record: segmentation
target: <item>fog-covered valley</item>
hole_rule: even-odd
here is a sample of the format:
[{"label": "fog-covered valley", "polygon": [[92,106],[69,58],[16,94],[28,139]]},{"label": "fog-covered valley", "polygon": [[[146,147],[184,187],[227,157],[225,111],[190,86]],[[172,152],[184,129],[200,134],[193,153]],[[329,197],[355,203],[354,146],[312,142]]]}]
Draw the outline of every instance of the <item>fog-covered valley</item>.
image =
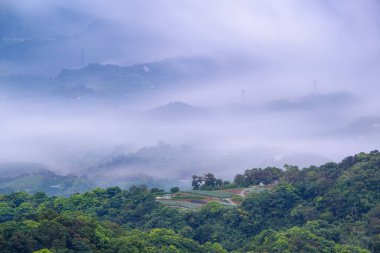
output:
[{"label": "fog-covered valley", "polygon": [[[38,1],[29,1],[24,5],[8,1],[1,3],[0,22],[0,160],[5,164],[37,164],[59,175],[73,174],[102,186],[117,184],[123,186],[137,182],[166,185],[181,183],[184,187],[189,186],[190,175],[210,172],[227,179],[248,168],[291,164],[303,167],[322,164],[329,161],[338,161],[347,155],[379,148],[380,132],[380,119],[378,98],[379,36],[375,1],[367,1],[363,4],[336,2],[332,13],[326,10],[327,3],[316,1],[309,5],[299,1],[275,5],[243,1],[236,7],[227,2],[221,4],[219,13],[207,15],[197,8],[198,3],[164,4],[162,16],[144,8],[142,3],[130,2],[130,8],[136,12],[120,13],[114,9],[123,4],[120,0],[106,6],[99,2],[87,9],[92,2],[54,1],[42,7]],[[183,14],[185,9],[197,19],[191,21]],[[351,21],[353,33],[342,29]],[[237,17],[227,22],[225,16]],[[297,17],[286,13],[302,13]],[[210,1],[210,7],[217,3]]]},{"label": "fog-covered valley", "polygon": [[[180,102],[173,95],[173,100],[163,105],[161,93],[172,92],[176,88],[168,85],[158,92],[134,91],[120,92],[98,95],[81,91],[70,95],[57,93],[48,95],[34,87],[22,98],[9,97],[2,101],[1,116],[3,120],[2,148],[1,159],[8,162],[15,161],[43,163],[48,168],[60,174],[73,173],[77,175],[86,175],[102,184],[109,185],[116,182],[123,184],[135,175],[148,175],[160,179],[169,179],[173,182],[188,180],[193,174],[209,171],[229,179],[239,171],[254,167],[276,166],[281,167],[285,164],[295,164],[302,167],[337,160],[350,153],[365,149],[376,149],[379,138],[379,118],[374,114],[362,114],[356,110],[368,102],[350,92],[318,93],[309,93],[302,96],[266,99],[258,102],[251,99],[247,90],[242,98],[241,90],[236,90],[230,101],[199,104]],[[100,80],[89,82],[89,88],[93,82],[107,87],[113,84],[112,79],[107,82]],[[68,85],[50,84],[55,90]],[[70,87],[76,87],[76,83],[70,83]],[[193,102],[190,96],[187,101]]]}]

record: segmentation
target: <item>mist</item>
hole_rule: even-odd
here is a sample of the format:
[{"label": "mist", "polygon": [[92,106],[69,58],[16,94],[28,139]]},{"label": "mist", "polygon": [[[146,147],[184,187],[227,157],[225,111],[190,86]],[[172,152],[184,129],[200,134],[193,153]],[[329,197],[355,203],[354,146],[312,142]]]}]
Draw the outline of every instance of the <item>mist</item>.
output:
[{"label": "mist", "polygon": [[158,178],[187,179],[193,174],[211,172],[229,179],[248,168],[293,164],[302,167],[336,161],[356,153],[379,149],[380,131],[379,73],[380,61],[380,4],[376,0],[327,2],[323,1],[163,1],[45,1],[29,0],[22,3],[11,1],[1,1],[0,9],[0,160],[7,162],[17,161],[41,163],[59,174],[74,173],[112,182],[131,175],[144,174]]}]

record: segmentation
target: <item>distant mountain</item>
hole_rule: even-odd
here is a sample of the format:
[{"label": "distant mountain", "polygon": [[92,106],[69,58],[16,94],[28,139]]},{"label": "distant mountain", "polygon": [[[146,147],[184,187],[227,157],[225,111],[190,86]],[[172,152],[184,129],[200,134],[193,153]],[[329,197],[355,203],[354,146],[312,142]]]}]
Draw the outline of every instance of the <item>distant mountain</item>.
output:
[{"label": "distant mountain", "polygon": [[[129,64],[149,62],[165,57],[174,57],[170,55],[152,57],[153,53],[157,53],[158,47],[168,39],[145,27],[122,23],[107,19],[96,19],[82,13],[74,13],[67,10],[59,10],[53,15],[51,24],[42,21],[36,16],[29,16],[1,7],[0,14],[0,72],[7,74],[36,75],[52,78],[63,69],[77,69],[89,63],[102,62],[112,62],[116,64]],[[185,78],[182,74],[187,71],[193,76],[204,75],[211,71],[209,63],[201,60],[187,59],[182,59],[175,61],[171,60],[158,62],[150,65],[150,73],[143,75],[157,78],[157,71],[161,73],[160,69],[171,67],[183,73],[174,80],[179,81]],[[143,68],[144,64],[136,65],[135,69],[129,72],[124,67],[110,74],[117,72],[130,81],[140,81],[139,77],[132,75],[140,75],[134,70],[138,69],[146,73],[147,68]],[[85,71],[88,75],[94,69],[100,71],[100,67],[90,64],[88,69],[80,72],[81,76]],[[3,65],[8,67],[9,72],[2,71]],[[103,66],[107,72],[111,69],[109,65]],[[66,78],[68,73],[64,70]],[[162,81],[167,81],[165,76]],[[59,28],[55,27],[55,22]],[[104,70],[101,74],[105,74]]]},{"label": "distant mountain", "polygon": [[0,76],[0,89],[3,97],[10,98],[33,98],[47,96],[76,99],[86,97],[109,99],[138,100],[151,98],[149,97],[172,89],[184,87],[188,85],[194,85],[197,81],[214,76],[218,70],[217,64],[210,59],[202,58],[174,58],[160,61],[129,66],[107,65],[95,63],[90,64],[85,67],[77,69],[64,69],[53,79],[27,75],[18,75]]},{"label": "distant mountain", "polygon": [[198,80],[209,77],[215,74],[217,70],[217,65],[212,60],[204,58],[173,58],[160,61],[129,66],[106,65],[94,63],[80,69],[63,69],[55,79],[58,84],[71,86],[80,84],[92,89],[102,92],[110,93],[115,92],[121,92],[125,94],[135,94],[138,92],[152,92],[158,89],[174,85],[177,87],[185,85],[190,81]]},{"label": "distant mountain", "polygon": [[202,156],[199,151],[187,146],[177,147],[172,146],[163,142],[159,142],[156,146],[144,147],[134,152],[126,153],[127,154],[121,153],[105,160],[101,162],[96,166],[89,168],[83,172],[93,178],[109,178],[114,180],[118,180],[124,177],[126,178],[139,172],[159,177],[182,178],[190,177],[193,170],[200,167],[202,161],[193,159],[196,157],[201,158]]},{"label": "distant mountain", "polygon": [[16,162],[3,162],[1,163],[0,164],[0,177],[4,179],[5,178],[12,178],[26,175],[39,174],[44,173],[48,171],[44,164],[36,163]]},{"label": "distant mountain", "polygon": [[344,106],[349,104],[355,101],[355,97],[351,94],[346,92],[335,92],[337,93],[317,94],[312,94],[304,96],[290,100],[291,99],[286,99],[276,100],[269,103],[268,108],[272,110],[302,110],[319,109],[329,107],[335,107]]},{"label": "distant mountain", "polygon": [[[150,175],[159,181],[159,179],[177,180],[184,179],[190,179],[192,175],[207,171],[228,177],[232,177],[237,170],[247,169],[254,167],[277,166],[281,168],[285,163],[296,164],[302,166],[309,166],[312,164],[319,164],[330,160],[311,154],[297,154],[291,157],[285,156],[275,157],[278,151],[272,148],[260,147],[242,150],[222,150],[186,145],[180,146],[170,145],[164,142],[159,142],[157,145],[144,147],[132,152],[125,153],[121,152],[105,159],[97,164],[80,172],[89,176],[92,180],[97,181],[105,180],[116,182],[130,182],[130,177],[137,173]],[[310,161],[306,160],[310,157]]]},{"label": "distant mountain", "polygon": [[19,191],[23,191],[29,193],[44,192],[50,195],[70,195],[79,192],[83,192],[94,188],[95,186],[90,180],[84,177],[79,177],[75,175],[58,175],[51,171],[41,164],[12,162],[14,163],[0,163],[0,193],[9,193]]},{"label": "distant mountain", "polygon": [[[44,192],[49,195],[54,196],[68,196],[72,194],[84,192],[95,188],[96,187],[108,187],[117,185],[127,190],[131,185],[145,185],[150,188],[155,187],[168,190],[172,187],[179,184],[178,180],[153,177],[142,173],[135,172],[125,176],[111,176],[116,173],[113,171],[107,174],[104,170],[99,176],[95,176],[89,172],[89,176],[83,173],[81,177],[73,174],[63,175],[59,175],[45,167],[44,165],[35,163],[15,162],[8,162],[6,163],[0,163],[0,194],[9,194],[9,193],[21,191],[33,194],[37,192]],[[184,187],[189,187],[189,185],[185,185]]]},{"label": "distant mountain", "polygon": [[162,117],[171,119],[176,120],[179,118],[181,118],[203,116],[208,112],[208,108],[199,107],[188,104],[181,102],[179,102],[175,101],[177,102],[172,102],[165,105],[154,108],[150,110],[146,111],[147,114],[154,117],[158,117],[162,118]]}]

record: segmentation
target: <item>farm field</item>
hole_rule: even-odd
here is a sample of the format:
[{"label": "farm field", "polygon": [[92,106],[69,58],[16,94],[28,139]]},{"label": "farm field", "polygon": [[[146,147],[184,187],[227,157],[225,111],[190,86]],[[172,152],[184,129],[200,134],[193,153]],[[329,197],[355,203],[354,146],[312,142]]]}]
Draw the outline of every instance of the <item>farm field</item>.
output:
[{"label": "farm field", "polygon": [[184,191],[185,193],[189,193],[194,195],[198,195],[210,197],[221,198],[230,198],[234,196],[235,194],[235,193],[222,190],[215,191],[201,190],[193,190],[191,191]]},{"label": "farm field", "polygon": [[190,209],[194,210],[208,203],[212,202],[216,202],[223,205],[227,207],[232,207],[240,205],[245,197],[247,197],[250,193],[255,192],[259,192],[272,188],[267,186],[265,187],[260,187],[238,188],[218,190],[197,190],[181,191],[176,193],[172,195],[168,198],[157,197],[157,201],[162,204],[170,207]]},{"label": "farm field", "polygon": [[203,204],[196,203],[192,203],[187,201],[183,201],[169,200],[156,200],[160,203],[164,205],[174,207],[181,208],[192,209],[196,209],[200,208]]}]

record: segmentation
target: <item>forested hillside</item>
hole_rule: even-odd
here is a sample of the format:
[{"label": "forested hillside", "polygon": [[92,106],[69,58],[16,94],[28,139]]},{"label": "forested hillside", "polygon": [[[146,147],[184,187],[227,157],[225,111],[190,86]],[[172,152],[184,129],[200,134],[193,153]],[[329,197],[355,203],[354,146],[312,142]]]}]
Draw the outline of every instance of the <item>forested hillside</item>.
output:
[{"label": "forested hillside", "polygon": [[[273,188],[259,192],[250,193],[239,206],[227,208],[220,204],[212,202],[195,211],[165,206],[156,201],[156,196],[161,192],[141,186],[133,186],[128,191],[115,187],[104,189],[99,188],[83,194],[75,194],[68,197],[50,197],[43,193],[30,194],[19,192],[0,196],[0,252],[33,252],[44,249],[40,252],[229,252],[330,252],[340,253],[353,252],[359,253],[372,252],[380,252],[380,152],[373,151],[348,157],[339,163],[328,163],[319,167],[314,166],[303,169],[293,166],[286,166],[284,171],[271,168],[248,170],[243,174],[237,176],[234,183],[250,185],[264,181],[262,177],[278,182]],[[268,171],[275,173],[275,177]]]}]

